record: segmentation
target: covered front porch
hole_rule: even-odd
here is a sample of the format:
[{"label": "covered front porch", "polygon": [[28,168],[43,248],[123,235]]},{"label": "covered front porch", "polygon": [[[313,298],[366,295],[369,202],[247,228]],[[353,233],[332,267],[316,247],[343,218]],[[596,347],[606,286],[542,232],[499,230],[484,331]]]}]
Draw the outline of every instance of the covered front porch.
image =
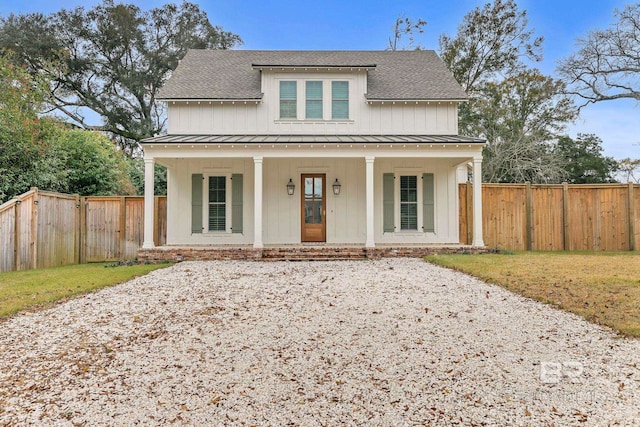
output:
[{"label": "covered front porch", "polygon": [[[390,141],[372,137],[364,141],[353,136],[321,140],[297,136],[277,141],[254,137],[227,137],[167,136],[145,141],[145,233],[140,258],[145,259],[161,256],[188,259],[230,258],[295,259],[296,253],[318,257],[367,258],[400,254],[427,254],[435,252],[468,252],[483,247],[481,212],[481,144],[475,139],[456,136],[442,137],[398,137]],[[458,226],[458,169],[472,163],[474,184],[473,241],[471,246],[460,245]],[[167,246],[155,249],[153,241],[153,167],[156,162],[167,167]]]}]

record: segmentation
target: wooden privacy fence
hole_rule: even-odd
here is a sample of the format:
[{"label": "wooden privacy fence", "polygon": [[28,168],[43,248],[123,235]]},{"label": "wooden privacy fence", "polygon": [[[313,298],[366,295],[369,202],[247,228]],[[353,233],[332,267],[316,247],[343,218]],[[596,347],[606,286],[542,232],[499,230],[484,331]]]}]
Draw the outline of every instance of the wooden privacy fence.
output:
[{"label": "wooden privacy fence", "polygon": [[[0,206],[0,272],[38,268],[99,261],[111,261],[135,258],[143,240],[144,198],[140,196],[131,196],[83,197],[43,191],[35,188]],[[165,244],[166,228],[166,197],[155,197],[154,241],[158,245]]]},{"label": "wooden privacy fence", "polygon": [[[483,226],[484,242],[489,247],[511,250],[568,251],[608,250],[612,251],[640,249],[640,185],[624,184],[574,185],[483,184]],[[140,196],[83,197],[42,191],[35,188],[0,206],[0,272],[38,268],[78,263],[134,259],[143,240],[144,198]],[[460,243],[470,244],[472,240],[472,186],[468,183],[459,185]],[[155,197],[154,240],[156,245],[164,245],[166,241],[166,197]]]},{"label": "wooden privacy fence", "polygon": [[[591,185],[577,184],[573,185],[483,184],[482,198],[483,202],[483,236],[486,247],[514,250],[555,251],[559,250],[578,251],[615,251],[640,249],[640,184],[598,184]],[[472,226],[472,184],[461,184],[459,190],[460,226],[460,238],[462,243],[470,243]]]}]

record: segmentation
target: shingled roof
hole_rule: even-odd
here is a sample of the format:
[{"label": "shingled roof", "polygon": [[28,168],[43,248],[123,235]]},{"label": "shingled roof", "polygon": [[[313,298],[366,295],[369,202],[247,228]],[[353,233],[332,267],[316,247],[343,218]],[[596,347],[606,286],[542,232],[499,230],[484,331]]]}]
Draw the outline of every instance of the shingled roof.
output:
[{"label": "shingled roof", "polygon": [[407,51],[263,51],[241,50],[195,50],[189,50],[171,77],[161,89],[158,95],[159,100],[192,99],[262,99],[260,67],[276,66],[285,67],[338,67],[369,68],[366,98],[374,100],[462,100],[468,97],[443,63],[432,50]]}]

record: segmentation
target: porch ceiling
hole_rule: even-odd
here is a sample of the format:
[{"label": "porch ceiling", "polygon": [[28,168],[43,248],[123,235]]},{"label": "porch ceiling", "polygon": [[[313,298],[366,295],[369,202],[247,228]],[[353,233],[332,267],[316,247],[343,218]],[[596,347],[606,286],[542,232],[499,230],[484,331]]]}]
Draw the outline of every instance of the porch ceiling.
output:
[{"label": "porch ceiling", "polygon": [[366,144],[404,143],[425,144],[475,144],[482,145],[487,141],[483,139],[457,135],[282,135],[264,134],[242,135],[167,135],[148,138],[140,141],[144,144],[160,143],[165,144],[207,144],[211,143],[220,144],[269,144],[282,143],[315,144],[319,143]]}]

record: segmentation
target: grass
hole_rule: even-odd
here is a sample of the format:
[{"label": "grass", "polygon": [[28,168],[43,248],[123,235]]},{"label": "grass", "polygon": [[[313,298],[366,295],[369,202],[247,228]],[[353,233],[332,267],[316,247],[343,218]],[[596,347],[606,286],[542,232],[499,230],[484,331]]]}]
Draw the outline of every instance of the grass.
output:
[{"label": "grass", "polygon": [[529,252],[523,253],[468,255],[438,255],[425,258],[429,262],[468,273],[490,283],[496,284],[522,295],[582,316],[590,321],[610,327],[626,336],[640,337],[640,254],[636,252],[622,252],[610,253]]},{"label": "grass", "polygon": [[49,306],[58,301],[116,284],[124,282],[157,269],[167,267],[167,264],[156,264],[115,266],[111,264],[100,263],[96,264],[84,264],[33,270],[0,273],[0,318],[9,316],[23,310],[36,309]]}]

